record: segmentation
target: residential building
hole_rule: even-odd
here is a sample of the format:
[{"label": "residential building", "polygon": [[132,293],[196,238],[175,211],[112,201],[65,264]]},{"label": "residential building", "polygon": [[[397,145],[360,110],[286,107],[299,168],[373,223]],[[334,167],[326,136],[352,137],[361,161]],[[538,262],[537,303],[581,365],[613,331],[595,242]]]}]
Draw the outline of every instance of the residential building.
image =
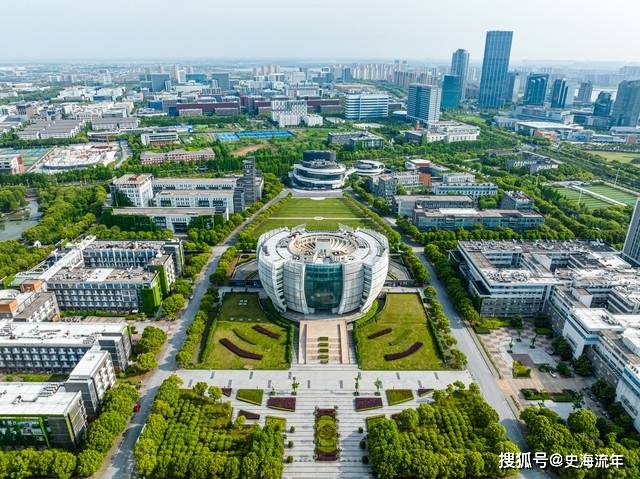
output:
[{"label": "residential building", "polygon": [[52,447],[73,450],[80,446],[85,435],[88,424],[81,393],[77,391],[69,391],[58,383],[0,382],[0,427],[4,435],[12,438],[8,445],[16,447],[33,447],[48,448]]},{"label": "residential building", "polygon": [[303,229],[292,230],[282,228],[262,234],[258,240],[257,249],[258,273],[265,291],[276,308],[281,311],[291,310],[308,316],[319,315],[332,318],[336,315],[348,314],[355,311],[364,312],[368,310],[382,290],[387,276],[389,261],[389,248],[387,238],[382,234],[364,229],[343,229],[336,231],[307,231]]},{"label": "residential building", "polygon": [[413,218],[415,208],[426,209],[455,208],[473,208],[474,204],[473,200],[467,196],[444,195],[440,196],[436,195],[395,195],[393,199],[394,209],[399,217],[408,217]]},{"label": "residential building", "polygon": [[461,90],[462,86],[460,77],[456,75],[444,75],[442,83],[441,111],[459,109],[459,103],[461,95]]},{"label": "residential building", "polygon": [[544,106],[547,92],[547,87],[549,78],[549,74],[538,74],[532,73],[527,78],[523,101],[524,105]]},{"label": "residential building", "polygon": [[640,80],[626,81],[621,82],[618,86],[615,103],[614,102],[611,117],[613,126],[620,126],[637,127],[640,116]]},{"label": "residential building", "polygon": [[343,187],[347,174],[346,167],[340,164],[335,161],[336,156],[335,151],[330,150],[324,151],[310,151],[303,152],[303,161],[299,164],[294,165],[290,177],[294,186],[307,189],[338,189]]},{"label": "residential building", "polygon": [[563,109],[567,103],[568,89],[567,81],[564,79],[554,79],[551,95],[551,109]]},{"label": "residential building", "polygon": [[167,152],[158,153],[152,152],[141,152],[140,159],[142,164],[157,164],[167,162],[193,162],[215,160],[215,152],[210,148],[203,148],[205,149],[190,151],[182,149],[178,149]]},{"label": "residential building", "polygon": [[528,211],[512,210],[494,210],[490,209],[484,210],[478,210],[474,208],[447,208],[427,209],[417,208],[414,212],[413,221],[418,228],[424,230],[456,230],[460,228],[472,228],[477,225],[490,229],[501,227],[506,227],[518,232],[536,228],[544,223],[544,217],[540,214]]},{"label": "residential building", "polygon": [[328,144],[332,144],[346,146],[352,149],[359,149],[380,148],[384,147],[385,139],[368,131],[352,131],[350,132],[333,132],[328,134]]},{"label": "residential building", "polygon": [[412,83],[409,87],[407,107],[407,118],[426,122],[439,121],[442,91],[440,87],[436,86],[417,83]]},{"label": "residential building", "polygon": [[0,155],[0,174],[5,174],[12,175],[21,174],[25,172],[24,165],[23,161],[20,155],[9,154],[11,155]]},{"label": "residential building", "polygon": [[534,205],[534,201],[529,197],[520,191],[506,191],[502,197],[500,203],[500,209],[509,210],[533,210]]},{"label": "residential building", "polygon": [[504,105],[503,93],[508,71],[513,33],[510,31],[489,31],[486,35],[479,96],[478,101],[480,108],[500,108]]},{"label": "residential building", "polygon": [[469,52],[463,49],[458,49],[453,53],[452,58],[450,71],[451,75],[455,75],[459,77],[460,89],[459,88],[460,97],[457,102],[458,103],[465,99],[468,73],[469,57]]},{"label": "residential building", "polygon": [[[153,175],[142,173],[137,174],[126,174],[112,181],[111,192],[118,192],[127,197],[131,204],[136,207],[145,207],[150,205],[153,197]],[[114,206],[118,206],[116,197],[114,199]]]},{"label": "residential building", "polygon": [[345,118],[360,120],[365,119],[386,118],[389,114],[389,95],[385,93],[360,93],[358,94],[347,94],[344,98],[344,110]]}]

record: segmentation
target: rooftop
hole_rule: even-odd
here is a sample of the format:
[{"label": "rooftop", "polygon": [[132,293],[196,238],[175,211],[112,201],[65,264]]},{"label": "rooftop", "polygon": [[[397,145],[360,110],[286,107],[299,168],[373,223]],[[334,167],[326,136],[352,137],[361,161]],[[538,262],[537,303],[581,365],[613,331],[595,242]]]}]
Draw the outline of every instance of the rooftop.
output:
[{"label": "rooftop", "polygon": [[0,382],[0,416],[7,416],[11,417],[20,416],[62,416],[66,414],[74,401],[81,398],[80,391],[72,392],[66,391],[63,386],[57,383],[4,382]]}]

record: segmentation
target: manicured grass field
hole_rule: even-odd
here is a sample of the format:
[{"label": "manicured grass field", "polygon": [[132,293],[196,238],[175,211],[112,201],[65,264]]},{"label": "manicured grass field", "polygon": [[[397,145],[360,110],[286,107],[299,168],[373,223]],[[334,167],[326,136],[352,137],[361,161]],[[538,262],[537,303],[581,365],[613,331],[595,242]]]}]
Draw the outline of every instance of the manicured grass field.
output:
[{"label": "manicured grass field", "polygon": [[278,428],[282,431],[284,432],[286,428],[286,419],[281,417],[271,416],[266,416],[265,421],[265,425],[267,426],[272,425]]},{"label": "manicured grass field", "polygon": [[240,401],[260,406],[262,403],[264,391],[261,389],[238,389],[237,391],[236,398]]},{"label": "manicured grass field", "polygon": [[390,406],[402,403],[407,402],[413,399],[413,394],[412,390],[406,389],[389,389],[385,391],[388,403]]},{"label": "manicured grass field", "polygon": [[591,197],[584,193],[581,195],[579,191],[569,188],[561,187],[557,187],[554,189],[570,201],[576,203],[577,203],[580,198],[580,203],[584,204],[588,209],[592,210],[602,208],[608,208],[612,206],[612,204],[596,198]]},{"label": "manicured grass field", "polygon": [[590,153],[594,154],[603,158],[608,161],[617,161],[623,163],[629,163],[635,160],[640,160],[640,152],[633,152],[611,151],[591,151]]},{"label": "manicured grass field", "polygon": [[[287,336],[287,331],[280,326],[269,321],[260,305],[257,293],[227,293],[217,317],[215,329],[209,331],[199,367],[205,369],[287,369],[289,365],[285,355]],[[224,337],[243,350],[262,355],[262,359],[258,360],[244,358],[240,357],[218,342]],[[259,324],[275,333],[281,334],[279,339],[274,339],[255,331],[252,327]]]},{"label": "manicured grass field", "polygon": [[620,189],[616,188],[606,185],[591,185],[583,187],[585,189],[609,198],[626,204],[630,206],[635,205],[638,196]]},{"label": "manicured grass field", "polygon": [[[418,294],[408,294],[394,293],[387,294],[384,308],[376,315],[375,320],[357,329],[359,366],[364,370],[432,370],[443,369],[444,366],[436,351],[434,340],[427,326],[427,319]],[[383,358],[385,354],[405,351],[416,342],[420,342],[424,345],[413,354],[407,357],[392,361],[387,361]],[[385,328],[392,328],[391,333],[369,340],[367,336]]]},{"label": "manicured grass field", "polygon": [[342,198],[326,198],[322,199],[298,198],[292,198],[257,227],[254,233],[256,237],[263,233],[273,229],[284,227],[293,227],[304,224],[310,230],[336,230],[342,224],[355,228],[361,226],[373,228],[373,223],[368,219],[363,217],[362,213],[354,209]]}]

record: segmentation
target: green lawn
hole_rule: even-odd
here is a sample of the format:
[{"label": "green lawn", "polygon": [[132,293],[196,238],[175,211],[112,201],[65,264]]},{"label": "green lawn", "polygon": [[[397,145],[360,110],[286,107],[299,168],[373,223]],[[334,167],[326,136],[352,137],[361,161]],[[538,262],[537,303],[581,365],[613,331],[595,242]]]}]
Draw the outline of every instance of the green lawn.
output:
[{"label": "green lawn", "polygon": [[612,204],[596,198],[591,197],[583,192],[582,196],[579,191],[570,188],[562,187],[556,187],[555,190],[570,201],[576,203],[580,200],[580,203],[584,204],[588,209],[592,210],[602,208],[608,208],[612,206]]},{"label": "green lawn", "polygon": [[265,421],[265,425],[267,426],[271,425],[275,426],[284,432],[286,428],[286,419],[281,417],[271,416],[266,416]]},{"label": "green lawn", "polygon": [[260,406],[262,404],[264,392],[262,389],[238,389],[236,395],[236,399],[248,403]]},{"label": "green lawn", "polygon": [[354,209],[342,198],[326,198],[321,200],[306,198],[293,198],[286,202],[268,218],[257,227],[254,233],[255,237],[270,230],[283,227],[293,227],[304,224],[310,230],[336,230],[341,223],[354,228],[363,226],[373,228],[374,224],[368,219],[363,217],[362,213]]},{"label": "green lawn", "polygon": [[[427,326],[427,319],[418,294],[408,294],[394,293],[387,294],[384,308],[376,315],[374,320],[363,326],[357,328],[359,367],[364,370],[435,370],[445,368],[437,353],[434,340]],[[413,354],[404,358],[392,361],[385,361],[384,354],[403,352],[416,342],[420,342],[424,345]],[[367,336],[386,328],[392,328],[391,333],[369,340]]]},{"label": "green lawn", "polygon": [[407,402],[413,399],[413,394],[412,390],[406,389],[389,389],[385,391],[388,403],[390,406],[402,403]]},{"label": "green lawn", "polygon": [[623,190],[618,189],[611,186],[600,184],[602,185],[593,185],[585,186],[584,189],[585,189],[609,198],[626,204],[632,207],[637,202],[638,196]]},{"label": "green lawn", "polygon": [[[217,317],[216,327],[209,332],[202,356],[202,362],[197,366],[204,369],[288,369],[289,365],[285,353],[286,349],[287,333],[286,329],[268,320],[261,307],[256,293],[227,293]],[[246,351],[263,355],[262,359],[258,360],[242,358],[229,350],[218,341],[225,337],[238,347]],[[255,331],[252,327],[259,324],[269,330],[280,334],[280,339],[274,339]]]},{"label": "green lawn", "polygon": [[607,161],[617,161],[623,163],[629,163],[637,159],[640,163],[640,152],[633,152],[611,151],[590,151],[590,153],[594,154],[603,158]]}]

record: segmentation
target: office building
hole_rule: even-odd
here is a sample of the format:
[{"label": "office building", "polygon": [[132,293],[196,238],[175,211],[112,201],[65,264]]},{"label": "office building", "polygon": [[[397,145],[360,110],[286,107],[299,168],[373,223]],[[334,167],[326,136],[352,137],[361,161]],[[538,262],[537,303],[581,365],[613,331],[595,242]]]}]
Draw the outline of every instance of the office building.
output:
[{"label": "office building", "polygon": [[568,91],[568,87],[567,83],[565,79],[554,79],[551,95],[551,109],[564,109],[567,102]]},{"label": "office building", "polygon": [[500,209],[509,210],[533,210],[534,202],[532,199],[520,191],[506,191],[502,197],[500,203]]},{"label": "office building", "polygon": [[150,73],[148,74],[140,75],[140,88],[145,89],[151,92],[160,92],[164,90],[169,90],[171,87],[171,81],[170,74],[166,73]]},{"label": "office building", "polygon": [[459,77],[460,90],[459,88],[460,97],[458,99],[457,103],[465,99],[468,73],[469,57],[469,52],[463,49],[458,49],[453,53],[452,57],[450,73]]},{"label": "office building", "polygon": [[214,160],[215,158],[215,152],[210,148],[205,148],[200,150],[190,151],[182,149],[178,149],[167,152],[158,153],[152,152],[142,152],[140,156],[140,160],[142,164],[158,164],[166,162],[194,162]]},{"label": "office building", "polygon": [[21,155],[10,154],[12,155],[0,155],[0,174],[5,174],[12,175],[21,174],[25,172],[24,165]]},{"label": "office building", "polygon": [[441,111],[458,109],[459,107],[461,84],[461,79],[456,75],[444,75],[442,83]]},{"label": "office building", "polygon": [[355,174],[360,176],[373,177],[377,176],[383,173],[385,168],[383,163],[375,160],[362,159],[364,160],[359,160],[354,164]]},{"label": "office building", "polygon": [[211,79],[217,83],[217,87],[224,91],[230,90],[230,76],[228,72],[217,72],[211,74]]},{"label": "office building", "polygon": [[508,71],[513,32],[509,31],[488,31],[486,37],[478,102],[480,108],[500,108],[504,105],[503,93]]},{"label": "office building", "polygon": [[601,91],[598,95],[594,104],[593,115],[596,117],[608,117],[610,116],[613,103],[612,96],[610,92]]},{"label": "office building", "polygon": [[389,95],[385,93],[360,93],[358,94],[347,94],[344,98],[344,112],[345,118],[356,120],[384,118],[389,116]]},{"label": "office building", "polygon": [[116,381],[115,370],[109,352],[94,347],[85,353],[73,369],[64,385],[65,390],[72,392],[80,392],[87,416],[91,418],[97,416],[105,394],[108,389],[115,385]]},{"label": "office building", "polygon": [[469,196],[476,202],[480,196],[485,196],[496,195],[498,191],[497,185],[493,183],[431,183],[430,192],[435,195],[452,195]]},{"label": "office building", "polygon": [[423,189],[429,186],[430,179],[430,175],[416,171],[406,171],[402,172],[395,172],[380,175],[371,179],[371,190],[374,196],[384,198],[388,203],[392,203],[399,187],[409,190]]},{"label": "office building", "polygon": [[132,347],[127,323],[53,322],[19,323],[5,319],[0,325],[0,372],[45,372],[71,373],[89,350],[100,349],[109,353],[115,371],[126,370]]},{"label": "office building", "polygon": [[[112,181],[111,192],[118,192],[128,198],[132,206],[139,207],[145,207],[150,205],[153,197],[153,175],[149,174],[142,173],[138,174],[126,174]],[[113,196],[113,202],[114,206],[126,206],[124,205],[119,205],[117,197]]]},{"label": "office building", "polygon": [[467,196],[443,195],[444,196],[430,195],[395,195],[393,199],[394,208],[398,216],[403,217],[408,217],[412,219],[416,208],[425,209],[456,208],[473,208],[474,204],[473,200]]},{"label": "office building", "polygon": [[520,73],[516,72],[508,72],[507,77],[505,84],[505,88],[503,94],[503,98],[506,103],[517,103],[519,97],[518,95],[520,87]]},{"label": "office building", "polygon": [[28,141],[33,140],[56,139],[69,139],[74,137],[79,134],[86,123],[86,120],[66,119],[61,119],[47,120],[41,119],[35,121],[16,133],[19,139]]},{"label": "office building", "polygon": [[177,131],[173,130],[167,131],[158,131],[149,133],[145,133],[141,134],[141,141],[142,145],[147,146],[163,146],[178,143],[179,139]]},{"label": "office building", "polygon": [[307,189],[338,189],[343,187],[346,179],[346,166],[339,164],[335,161],[336,155],[334,151],[329,150],[327,151],[307,151],[303,152],[303,161],[299,164],[293,165],[293,170],[290,174],[291,179],[294,186]]},{"label": "office building", "polygon": [[336,132],[329,133],[327,138],[328,144],[334,144],[348,147],[350,149],[361,149],[380,148],[384,147],[385,139],[366,130],[364,131]]},{"label": "office building", "polygon": [[535,74],[531,73],[527,78],[523,101],[525,105],[543,106],[545,102],[549,75],[545,74]]},{"label": "office building", "polygon": [[0,382],[0,429],[3,433],[5,445],[17,447],[59,448],[73,450],[80,446],[85,435],[88,423],[81,393],[77,391],[67,391],[65,387],[57,383]]},{"label": "office building", "polygon": [[447,143],[452,143],[462,141],[476,141],[480,133],[480,128],[475,126],[453,121],[436,121],[429,122],[425,128],[421,128],[405,131],[405,139],[412,142],[421,144],[427,142],[443,141]]},{"label": "office building", "polygon": [[593,91],[593,84],[590,80],[585,82],[581,82],[579,88],[578,93],[576,98],[576,102],[582,104],[591,104],[591,99]]},{"label": "office building", "polygon": [[623,249],[623,253],[626,258],[636,264],[640,265],[640,200],[638,200],[634,208],[633,214],[630,221]]},{"label": "office building", "polygon": [[150,222],[157,228],[170,230],[173,233],[182,234],[186,234],[189,226],[192,221],[198,221],[199,225],[208,224],[212,228],[216,221],[215,217],[219,217],[221,221],[225,221],[229,219],[229,210],[224,207],[205,208],[195,207],[191,208],[183,207],[125,207],[112,210],[115,216],[130,216],[135,218],[144,217],[149,218]]},{"label": "office building", "polygon": [[407,118],[426,122],[439,121],[442,91],[440,87],[432,85],[414,83],[409,86],[407,109]]},{"label": "office building", "polygon": [[495,209],[479,210],[472,208],[449,208],[427,209],[417,208],[414,212],[413,222],[420,230],[456,230],[462,228],[472,228],[479,224],[488,230],[500,227],[509,228],[517,232],[536,228],[544,223],[544,217],[537,213],[529,211]]},{"label": "office building", "polygon": [[512,159],[510,158],[505,161],[505,166],[507,170],[523,168],[528,170],[529,174],[535,174],[543,170],[559,168],[558,167],[560,163],[547,156],[528,151],[523,151],[521,154],[521,158]]},{"label": "office building", "polygon": [[274,306],[281,311],[289,310],[309,316],[318,314],[328,316],[367,311],[380,293],[386,280],[389,263],[389,250],[387,238],[378,232],[362,229],[352,230],[347,228],[336,231],[321,231],[291,230],[284,228],[265,233],[258,238],[257,251],[258,271],[261,283]]},{"label": "office building", "polygon": [[614,102],[611,117],[613,126],[618,126],[637,127],[640,116],[640,80],[626,81],[621,82],[618,86],[615,103]]},{"label": "office building", "polygon": [[235,213],[234,208],[234,198],[235,194],[233,190],[219,189],[217,190],[167,190],[157,193],[153,199],[153,206],[171,208],[210,208],[219,209],[226,212],[226,217]]},{"label": "office building", "polygon": [[59,310],[55,295],[51,292],[44,290],[42,281],[37,280],[24,281],[20,286],[20,290],[10,289],[0,290],[0,319],[10,319],[17,322],[26,322],[57,321],[59,318]]}]

